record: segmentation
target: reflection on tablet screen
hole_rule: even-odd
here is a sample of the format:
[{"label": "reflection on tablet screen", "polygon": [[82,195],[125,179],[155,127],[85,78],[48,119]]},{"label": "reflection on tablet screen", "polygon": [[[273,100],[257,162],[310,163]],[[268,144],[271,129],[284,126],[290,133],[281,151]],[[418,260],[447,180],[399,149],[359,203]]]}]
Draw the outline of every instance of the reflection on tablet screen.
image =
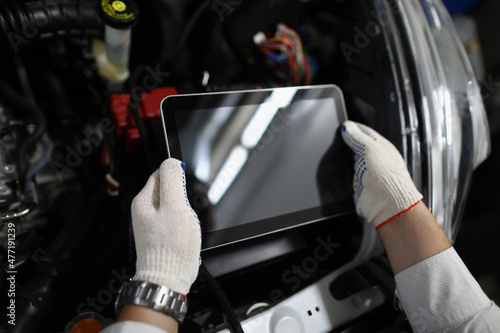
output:
[{"label": "reflection on tablet screen", "polygon": [[[260,104],[245,104],[252,100],[248,95],[239,99],[247,102],[227,106],[176,111],[166,111],[167,103],[163,104],[163,111],[175,114],[170,119],[175,122],[176,140],[170,140],[178,143],[182,158],[186,163],[188,189],[192,206],[199,214],[204,234],[204,249],[316,221],[352,210],[351,168],[350,155],[338,133],[339,126],[345,119],[344,105],[331,96],[322,97],[312,93],[313,99],[302,93],[297,99],[296,89],[285,89],[271,93]],[[171,135],[167,125],[167,135]],[[203,105],[201,99],[197,105]]]}]

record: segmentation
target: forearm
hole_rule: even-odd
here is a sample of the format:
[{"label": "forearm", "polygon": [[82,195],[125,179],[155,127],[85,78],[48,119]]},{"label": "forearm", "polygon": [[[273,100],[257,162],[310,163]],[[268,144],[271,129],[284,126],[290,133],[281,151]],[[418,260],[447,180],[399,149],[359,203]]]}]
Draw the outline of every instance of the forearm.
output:
[{"label": "forearm", "polygon": [[426,206],[421,201],[422,195],[414,185],[405,163],[399,152],[389,141],[373,130],[363,125],[347,121],[344,125],[342,135],[347,145],[353,150],[355,157],[355,173],[353,183],[357,213],[376,227],[383,242],[392,268],[394,272],[399,297],[415,332],[462,332],[466,331],[493,332],[500,326],[499,309],[488,299],[451,245],[445,233]]},{"label": "forearm", "polygon": [[390,222],[382,226],[378,230],[379,234],[383,242],[393,270],[394,275],[409,267],[419,262],[445,250],[452,247],[446,235],[431,213],[421,201],[411,210],[407,212]]},{"label": "forearm", "polygon": [[126,321],[135,321],[147,323],[158,327],[170,333],[178,333],[178,322],[173,318],[162,313],[149,308],[133,305],[125,305],[121,311],[117,319],[117,322]]}]

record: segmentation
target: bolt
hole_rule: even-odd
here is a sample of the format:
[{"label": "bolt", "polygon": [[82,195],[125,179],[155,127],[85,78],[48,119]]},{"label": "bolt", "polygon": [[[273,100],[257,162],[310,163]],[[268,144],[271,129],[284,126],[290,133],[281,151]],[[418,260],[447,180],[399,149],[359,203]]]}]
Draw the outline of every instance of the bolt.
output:
[{"label": "bolt", "polygon": [[0,185],[0,197],[8,197],[12,192],[11,188],[8,186],[4,185]]},{"label": "bolt", "polygon": [[16,169],[15,165],[11,164],[7,164],[2,167],[2,172],[5,174],[13,174],[16,170]]},{"label": "bolt", "polygon": [[28,124],[26,127],[26,129],[29,134],[33,134],[35,132],[36,126],[37,125],[32,124]]}]

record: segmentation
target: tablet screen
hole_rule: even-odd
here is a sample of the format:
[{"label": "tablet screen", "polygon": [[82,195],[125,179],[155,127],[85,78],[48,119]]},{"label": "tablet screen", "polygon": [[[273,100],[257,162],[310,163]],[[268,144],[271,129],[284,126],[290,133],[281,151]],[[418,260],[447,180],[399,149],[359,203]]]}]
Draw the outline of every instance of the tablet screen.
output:
[{"label": "tablet screen", "polygon": [[162,113],[170,155],[185,161],[188,192],[192,207],[198,214],[202,225],[204,249],[215,247],[325,219],[352,211],[352,172],[351,155],[343,143],[338,130],[346,116],[340,90],[334,86],[282,88],[252,91],[191,95],[178,95],[166,98],[162,103]]}]

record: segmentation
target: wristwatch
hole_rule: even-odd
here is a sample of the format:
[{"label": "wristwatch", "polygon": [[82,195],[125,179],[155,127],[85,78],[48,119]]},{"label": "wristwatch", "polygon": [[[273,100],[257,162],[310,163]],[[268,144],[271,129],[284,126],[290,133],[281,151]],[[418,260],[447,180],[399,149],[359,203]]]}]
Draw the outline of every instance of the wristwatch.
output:
[{"label": "wristwatch", "polygon": [[124,282],[119,291],[115,304],[116,315],[118,315],[124,305],[136,305],[150,308],[163,313],[172,317],[180,323],[182,323],[186,315],[188,306],[187,297],[166,287],[145,281],[139,281],[132,280]]}]

